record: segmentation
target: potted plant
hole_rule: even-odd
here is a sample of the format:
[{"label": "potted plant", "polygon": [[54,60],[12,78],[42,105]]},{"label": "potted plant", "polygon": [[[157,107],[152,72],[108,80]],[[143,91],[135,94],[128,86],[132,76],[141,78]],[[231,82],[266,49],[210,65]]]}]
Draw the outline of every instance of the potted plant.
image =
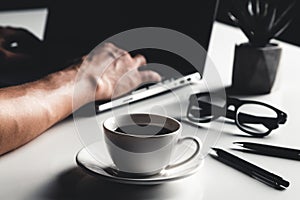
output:
[{"label": "potted plant", "polygon": [[270,93],[275,80],[280,60],[282,48],[278,44],[270,41],[272,39],[278,36],[288,27],[292,20],[294,12],[294,6],[296,1],[290,2],[284,10],[279,6],[278,2],[274,0],[232,0],[232,8],[229,12],[230,19],[241,29],[248,39],[250,41],[235,46],[235,51],[233,71],[232,85],[228,92],[232,94],[263,94]]}]

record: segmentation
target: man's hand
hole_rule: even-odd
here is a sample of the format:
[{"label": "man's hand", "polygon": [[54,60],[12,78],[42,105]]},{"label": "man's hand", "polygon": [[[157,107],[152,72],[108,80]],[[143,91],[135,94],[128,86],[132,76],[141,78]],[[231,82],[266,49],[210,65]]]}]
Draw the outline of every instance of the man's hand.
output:
[{"label": "man's hand", "polygon": [[44,43],[40,40],[37,37],[27,30],[22,28],[6,27],[0,27],[0,67],[1,71],[0,76],[0,87],[6,87],[14,85],[22,84],[28,82],[39,79],[47,74],[46,63],[44,53]]},{"label": "man's hand", "polygon": [[[114,98],[122,95],[127,93],[136,88],[143,83],[156,82],[162,80],[159,74],[153,71],[148,70],[140,71],[138,70],[140,66],[146,65],[146,61],[145,57],[141,55],[137,55],[133,57],[127,52],[121,49],[110,43],[107,43],[93,50],[89,55],[85,57],[78,71],[78,76],[81,78],[87,79],[92,82],[93,86],[96,90],[96,94],[95,96],[96,100],[100,100]],[[88,92],[94,92],[94,90]]]}]

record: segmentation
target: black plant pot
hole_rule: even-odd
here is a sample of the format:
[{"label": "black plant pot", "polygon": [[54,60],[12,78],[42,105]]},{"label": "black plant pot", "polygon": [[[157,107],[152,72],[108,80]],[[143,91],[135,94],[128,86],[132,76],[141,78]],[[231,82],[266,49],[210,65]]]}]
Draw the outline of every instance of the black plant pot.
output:
[{"label": "black plant pot", "polygon": [[248,43],[245,43],[235,46],[235,53],[233,70],[232,85],[228,92],[232,94],[244,94],[248,95],[261,94],[265,94],[270,93],[273,86],[275,80],[280,60],[281,54],[281,48],[276,44],[269,44],[264,47],[256,47],[252,46]]}]

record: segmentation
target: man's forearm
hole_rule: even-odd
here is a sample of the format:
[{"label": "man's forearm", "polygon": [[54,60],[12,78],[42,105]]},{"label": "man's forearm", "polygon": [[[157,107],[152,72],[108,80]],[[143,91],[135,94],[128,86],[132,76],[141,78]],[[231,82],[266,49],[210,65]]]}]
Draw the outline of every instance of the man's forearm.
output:
[{"label": "man's forearm", "polygon": [[[38,81],[18,86],[6,88],[0,90],[0,155],[18,147],[28,142],[39,135],[57,122],[65,118],[72,113],[72,101],[75,77],[77,72],[75,67],[60,72],[52,74]],[[78,106],[82,105],[88,101],[85,96],[85,99],[81,99]]]},{"label": "man's forearm", "polygon": [[[2,89],[0,89],[0,155],[24,144],[35,138],[54,124],[68,116],[75,110],[87,103],[94,100],[101,100],[126,94],[143,83],[160,81],[161,78],[159,74],[150,70],[139,70],[139,67],[146,65],[146,59],[141,55],[137,55],[133,57],[127,52],[110,43],[106,43],[94,49],[92,54],[88,56],[84,56],[80,61],[69,68],[50,75],[45,78],[38,81],[18,86]],[[74,96],[74,89],[76,91]]]}]

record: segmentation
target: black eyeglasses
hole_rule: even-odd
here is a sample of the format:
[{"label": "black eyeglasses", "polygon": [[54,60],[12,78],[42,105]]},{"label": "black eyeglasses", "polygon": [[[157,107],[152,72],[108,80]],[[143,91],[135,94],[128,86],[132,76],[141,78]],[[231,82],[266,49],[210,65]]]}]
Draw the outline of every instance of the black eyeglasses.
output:
[{"label": "black eyeglasses", "polygon": [[216,119],[222,116],[224,116],[229,119],[235,120],[235,124],[243,131],[254,136],[259,137],[263,137],[269,135],[271,131],[279,127],[279,124],[284,124],[287,119],[287,114],[280,110],[272,106],[265,103],[249,100],[240,100],[236,98],[227,97],[224,105],[219,105],[214,99],[215,103],[211,101],[211,97],[209,93],[198,93],[190,96],[188,109],[187,112],[187,118],[191,121],[199,123],[206,123]]}]

